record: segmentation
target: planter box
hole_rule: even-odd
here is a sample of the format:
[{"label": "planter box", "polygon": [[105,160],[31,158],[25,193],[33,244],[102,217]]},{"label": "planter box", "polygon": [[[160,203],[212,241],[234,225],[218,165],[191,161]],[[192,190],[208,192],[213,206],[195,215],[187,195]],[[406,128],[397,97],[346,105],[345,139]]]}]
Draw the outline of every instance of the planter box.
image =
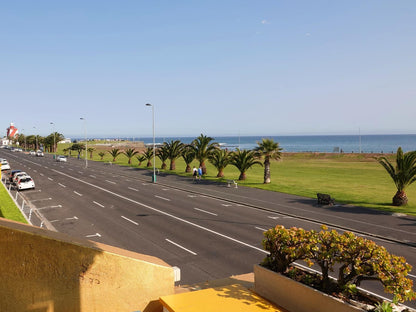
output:
[{"label": "planter box", "polygon": [[319,291],[289,278],[258,265],[254,265],[254,276],[255,280],[254,287],[254,291],[259,295],[281,307],[286,309],[291,312],[362,312],[367,310],[361,309]]}]

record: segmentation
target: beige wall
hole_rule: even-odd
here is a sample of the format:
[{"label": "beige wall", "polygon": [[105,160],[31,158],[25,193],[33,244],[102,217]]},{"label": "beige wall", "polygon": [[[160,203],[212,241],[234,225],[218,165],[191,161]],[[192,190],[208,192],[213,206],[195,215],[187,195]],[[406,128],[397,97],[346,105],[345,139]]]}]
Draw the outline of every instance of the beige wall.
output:
[{"label": "beige wall", "polygon": [[0,218],[0,311],[24,311],[45,312],[68,311],[72,312],[83,311],[95,311],[99,312],[112,311],[147,311],[154,310],[154,305],[148,306],[149,301],[157,300],[160,296],[174,294],[174,276],[173,269],[160,259],[85,240],[76,239],[66,235],[15,222]]}]

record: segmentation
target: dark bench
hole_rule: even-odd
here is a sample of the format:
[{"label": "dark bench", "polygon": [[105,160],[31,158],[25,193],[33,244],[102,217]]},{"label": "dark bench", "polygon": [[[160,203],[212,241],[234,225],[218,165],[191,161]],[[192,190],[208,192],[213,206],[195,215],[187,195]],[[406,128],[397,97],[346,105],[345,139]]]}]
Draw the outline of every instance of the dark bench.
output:
[{"label": "dark bench", "polygon": [[329,194],[327,194],[317,193],[318,204],[325,205],[334,205],[335,201]]}]

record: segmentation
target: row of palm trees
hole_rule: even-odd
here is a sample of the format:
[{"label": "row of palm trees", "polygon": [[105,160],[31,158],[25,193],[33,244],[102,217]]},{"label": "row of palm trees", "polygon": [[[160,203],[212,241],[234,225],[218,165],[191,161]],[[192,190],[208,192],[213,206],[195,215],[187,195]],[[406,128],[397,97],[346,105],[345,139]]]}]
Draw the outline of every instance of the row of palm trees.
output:
[{"label": "row of palm trees", "polygon": [[[185,172],[189,173],[192,171],[191,164],[194,160],[198,161],[203,173],[207,174],[206,162],[209,161],[217,170],[217,177],[220,178],[224,177],[224,170],[229,164],[234,166],[240,171],[239,180],[245,180],[247,171],[255,165],[264,165],[264,183],[271,183],[270,162],[273,159],[280,159],[282,150],[279,146],[279,143],[275,142],[271,139],[263,139],[254,150],[240,150],[230,151],[226,149],[221,149],[218,143],[214,142],[214,138],[201,134],[189,144],[185,144],[179,140],[173,140],[166,142],[161,146],[156,149],[155,154],[161,161],[161,169],[166,170],[168,166],[167,163],[169,160],[169,170],[176,170],[176,160],[181,157],[184,161],[186,165]],[[133,148],[129,148],[123,151],[117,148],[108,151],[115,163],[118,156],[124,154],[128,159],[128,164],[131,164],[133,157],[136,157],[140,165],[146,161],[146,167],[152,167],[153,147],[149,147],[141,153]],[[85,148],[84,144],[76,143],[69,149],[78,151],[78,156]],[[100,152],[99,155],[103,161],[106,152]],[[93,149],[89,149],[91,159]],[[259,160],[264,159],[263,163]]]},{"label": "row of palm trees", "polygon": [[20,147],[23,147],[26,151],[27,149],[38,150],[42,145],[45,151],[48,151],[52,153],[56,151],[57,146],[58,142],[62,141],[65,137],[60,133],[54,132],[45,137],[37,135],[29,135],[19,134],[15,140],[18,142]]}]

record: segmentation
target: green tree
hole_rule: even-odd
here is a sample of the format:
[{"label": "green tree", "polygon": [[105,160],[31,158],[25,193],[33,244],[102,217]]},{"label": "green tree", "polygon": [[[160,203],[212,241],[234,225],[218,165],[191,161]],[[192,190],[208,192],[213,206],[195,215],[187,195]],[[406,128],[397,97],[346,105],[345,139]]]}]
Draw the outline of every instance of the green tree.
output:
[{"label": "green tree", "polygon": [[105,152],[102,151],[97,154],[100,156],[100,160],[102,161],[104,156],[105,156]]},{"label": "green tree", "polygon": [[220,148],[216,149],[210,154],[209,161],[218,171],[217,176],[218,178],[224,177],[224,170],[226,166],[230,163],[231,159],[231,154],[228,150],[224,149],[218,149]]},{"label": "green tree", "polygon": [[120,149],[116,148],[113,148],[113,149],[109,151],[109,153],[113,158],[112,162],[115,162],[117,157],[122,154],[122,150],[121,152]]},{"label": "green tree", "polygon": [[78,158],[80,158],[80,155],[83,150],[85,150],[85,145],[81,143],[74,143],[73,145],[72,143],[71,150],[72,150],[76,151],[78,154]]},{"label": "green tree", "polygon": [[254,151],[237,149],[237,150],[232,153],[231,157],[231,161],[230,163],[236,167],[240,172],[239,180],[245,180],[246,178],[246,171],[252,167],[253,166],[257,164],[262,166],[262,163],[260,161],[256,160],[255,156]]},{"label": "green tree", "polygon": [[185,172],[190,173],[192,170],[190,165],[195,158],[195,152],[194,148],[190,145],[185,145],[182,151],[182,153],[181,155],[186,165]]},{"label": "green tree", "polygon": [[142,162],[146,160],[146,157],[143,155],[138,156],[136,157],[139,163],[138,166],[141,166]]},{"label": "green tree", "polygon": [[203,174],[206,174],[207,172],[205,164],[205,159],[206,161],[209,157],[210,153],[218,147],[218,143],[216,142],[211,142],[215,139],[214,138],[206,136],[202,134],[201,135],[192,141],[192,145],[194,148],[195,153],[195,157],[199,162],[199,166],[202,167]]},{"label": "green tree", "polygon": [[138,150],[137,152],[134,148],[129,148],[125,150],[124,153],[128,159],[128,163],[130,166],[131,162],[131,160],[137,153],[138,155]]},{"label": "green tree", "polygon": [[161,169],[165,170],[167,167],[166,160],[167,160],[169,156],[169,152],[167,148],[166,143],[156,150],[156,156],[160,159],[162,164],[161,165]]},{"label": "green tree", "polygon": [[281,152],[282,148],[280,147],[278,142],[274,142],[274,140],[272,139],[265,139],[263,138],[261,142],[257,142],[258,146],[254,149],[256,157],[263,158],[264,158],[264,184],[266,184],[271,183],[270,160],[274,159],[275,160],[280,159],[281,157]]},{"label": "green tree", "polygon": [[88,151],[90,155],[90,159],[94,158],[93,157],[93,153],[96,149],[94,147],[90,147],[86,150]]},{"label": "green tree", "polygon": [[182,153],[183,147],[184,149],[184,144],[179,140],[172,140],[169,142],[165,143],[166,148],[168,152],[168,158],[170,161],[170,170],[176,170],[176,165],[175,163],[176,159],[180,157]]},{"label": "green tree", "polygon": [[407,204],[408,200],[405,190],[411,184],[416,181],[416,151],[404,153],[403,152],[401,147],[399,147],[396,154],[396,166],[393,166],[390,162],[386,157],[381,157],[377,158],[378,162],[384,167],[391,177],[396,186],[397,191],[392,200],[393,206],[401,206]]},{"label": "green tree", "polygon": [[146,167],[151,167],[152,165],[152,161],[151,161],[153,157],[153,147],[147,147],[145,151],[144,150],[143,155],[147,161]]}]

